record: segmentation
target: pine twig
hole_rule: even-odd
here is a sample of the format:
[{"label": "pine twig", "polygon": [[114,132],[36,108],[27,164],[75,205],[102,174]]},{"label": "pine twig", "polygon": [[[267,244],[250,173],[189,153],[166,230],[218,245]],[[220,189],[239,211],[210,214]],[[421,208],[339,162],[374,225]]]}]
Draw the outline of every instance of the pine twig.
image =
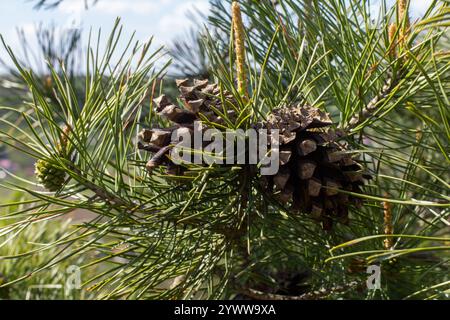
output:
[{"label": "pine twig", "polygon": [[400,38],[402,42],[402,47],[405,48],[406,46],[406,39],[409,35],[410,30],[410,26],[408,8],[408,4],[409,0],[398,0],[397,2],[398,14],[399,23],[400,23],[402,27],[400,29]]},{"label": "pine twig", "polygon": [[[389,41],[389,55],[393,58],[397,58],[397,49],[403,50],[407,50],[407,43],[406,39],[408,38],[410,32],[410,28],[408,8],[409,0],[397,0],[397,8],[399,25],[399,40],[397,41],[394,39],[397,32],[397,24],[391,24],[388,29]],[[349,128],[352,129],[359,125],[375,112],[378,107],[380,102],[386,98],[392,91],[398,83],[400,79],[399,75],[395,76],[392,70],[389,70],[387,79],[381,90],[368,104],[361,112],[360,114],[353,116],[349,122]]]},{"label": "pine twig", "polygon": [[81,170],[79,169],[71,162],[68,166],[78,177],[77,180],[87,188],[95,194],[95,196],[107,202],[112,203],[116,205],[126,207],[130,207],[130,204],[125,201],[117,196],[115,194],[103,189],[92,182],[85,178]]},{"label": "pine twig", "polygon": [[247,84],[247,79],[245,65],[245,36],[244,29],[240,7],[238,2],[234,1],[232,4],[232,24],[234,32],[235,42],[236,65],[238,90],[242,97],[248,97]]},{"label": "pine twig", "polygon": [[395,59],[397,56],[397,45],[396,41],[397,25],[394,23],[392,23],[389,27],[388,33],[389,43],[389,56],[393,59]]},{"label": "pine twig", "polygon": [[360,113],[361,114],[356,114],[350,119],[348,127],[349,129],[353,129],[363,122],[373,114],[378,108],[380,104],[393,90],[399,82],[399,75],[395,76],[391,69],[388,73],[388,76],[381,90],[367,105]]}]

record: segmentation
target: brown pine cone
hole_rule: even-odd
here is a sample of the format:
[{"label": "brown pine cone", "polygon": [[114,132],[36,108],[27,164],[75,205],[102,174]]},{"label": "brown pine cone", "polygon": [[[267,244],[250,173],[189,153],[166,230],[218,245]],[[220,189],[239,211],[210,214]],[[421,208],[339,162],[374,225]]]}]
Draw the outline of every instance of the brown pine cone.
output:
[{"label": "brown pine cone", "polygon": [[167,174],[176,175],[183,172],[182,168],[170,161],[168,155],[170,150],[170,146],[175,142],[170,139],[175,130],[188,130],[192,133],[194,121],[206,120],[212,123],[220,124],[224,124],[224,120],[219,114],[225,114],[224,109],[226,110],[227,116],[231,121],[235,121],[235,112],[230,109],[228,105],[224,107],[222,101],[227,101],[227,104],[234,104],[234,98],[226,91],[221,91],[217,84],[210,84],[208,80],[202,80],[194,79],[192,82],[187,79],[176,81],[180,94],[180,99],[183,103],[183,108],[173,103],[166,95],[162,95],[154,100],[158,114],[174,123],[174,127],[168,128],[162,128],[144,129],[139,134],[139,141],[138,148],[144,150],[154,153],[153,157],[149,161],[146,166],[149,171],[161,165],[167,165]]},{"label": "brown pine cone", "polygon": [[264,177],[268,192],[275,194],[277,199],[283,203],[292,203],[292,210],[308,213],[321,222],[324,229],[329,230],[335,221],[347,223],[349,206],[359,204],[360,199],[339,192],[339,190],[359,192],[361,187],[370,176],[364,173],[362,165],[346,151],[346,144],[337,141],[344,133],[328,128],[333,124],[328,114],[316,108],[306,105],[298,105],[290,107],[276,109],[268,116],[267,121],[258,126],[268,129],[268,135],[272,129],[280,129],[280,168],[277,174],[273,176]]}]

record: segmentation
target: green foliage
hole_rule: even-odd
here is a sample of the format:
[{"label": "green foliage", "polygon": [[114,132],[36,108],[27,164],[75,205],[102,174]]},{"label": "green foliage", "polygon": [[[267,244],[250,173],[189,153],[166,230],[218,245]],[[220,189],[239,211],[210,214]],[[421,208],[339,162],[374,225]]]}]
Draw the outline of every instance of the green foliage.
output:
[{"label": "green foliage", "polygon": [[[88,48],[83,106],[79,106],[76,91],[67,75],[52,72],[58,98],[58,111],[39,88],[33,73],[14,60],[18,69],[30,88],[33,99],[25,109],[5,109],[1,122],[10,128],[0,130],[2,142],[38,159],[52,158],[52,163],[68,175],[66,186],[55,194],[41,191],[32,182],[11,176],[12,181],[2,186],[30,195],[32,199],[11,205],[10,213],[1,215],[2,220],[15,219],[0,230],[1,235],[18,237],[31,221],[35,223],[62,216],[75,209],[86,209],[97,215],[73,232],[65,232],[47,248],[67,245],[72,251],[60,250],[56,260],[61,263],[72,257],[94,256],[86,266],[108,265],[85,283],[100,299],[232,298],[239,294],[256,297],[288,293],[279,279],[285,278],[294,283],[296,298],[443,298],[448,292],[448,219],[450,210],[448,157],[450,66],[448,53],[439,52],[448,48],[449,1],[434,1],[425,15],[412,29],[405,48],[399,48],[396,58],[389,56],[388,27],[396,19],[395,8],[387,8],[384,0],[377,18],[369,12],[369,1],[313,1],[306,8],[303,1],[285,0],[276,5],[269,1],[245,1],[242,5],[246,24],[250,98],[243,100],[236,90],[232,38],[221,42],[209,35],[204,44],[211,72],[221,87],[234,95],[237,121],[226,125],[235,128],[244,128],[263,119],[274,108],[305,101],[332,114],[337,127],[348,132],[347,141],[364,162],[374,178],[361,194],[352,194],[365,200],[362,208],[352,208],[350,225],[340,225],[330,233],[324,232],[310,216],[292,213],[288,208],[281,207],[261,190],[258,175],[245,166],[223,167],[188,166],[188,175],[172,178],[157,170],[150,174],[144,168],[149,156],[136,148],[135,138],[141,128],[167,124],[153,110],[151,99],[157,95],[161,77],[167,66],[157,69],[155,63],[161,50],[149,53],[150,44],[136,45],[129,41],[126,52],[115,52],[121,31],[117,25],[107,40],[103,55],[98,46]],[[229,3],[214,1],[209,23],[224,34],[230,34]],[[366,291],[366,266],[381,263],[383,272],[381,291]],[[390,206],[393,218],[393,248],[383,248],[383,213]],[[59,156],[56,148],[64,125],[72,127],[67,141],[74,155],[71,159]],[[229,59],[223,59],[224,48],[228,48]],[[44,262],[39,268],[49,268]]]},{"label": "green foliage", "polygon": [[[14,230],[14,236],[1,233],[0,238],[1,245],[0,252],[0,286],[13,281],[7,287],[0,287],[0,299],[36,299],[40,300],[61,299],[86,299],[93,296],[85,290],[75,289],[69,290],[66,284],[69,279],[71,266],[83,266],[88,260],[89,256],[82,256],[72,257],[54,265],[53,261],[58,254],[55,250],[59,251],[64,249],[64,246],[54,246],[56,242],[65,234],[73,232],[74,228],[73,221],[66,219],[58,219],[50,221],[42,218],[40,222],[29,221],[20,228]],[[15,193],[3,203],[11,203],[7,208],[10,213],[20,209],[24,200],[21,193]],[[17,220],[10,216],[7,220],[0,220],[0,227],[5,228],[14,224]],[[89,277],[89,271],[83,270],[81,274],[81,281],[85,277]],[[39,269],[45,265],[49,266],[45,269]],[[7,207],[3,204],[2,208]],[[19,259],[14,257],[23,257]]]}]

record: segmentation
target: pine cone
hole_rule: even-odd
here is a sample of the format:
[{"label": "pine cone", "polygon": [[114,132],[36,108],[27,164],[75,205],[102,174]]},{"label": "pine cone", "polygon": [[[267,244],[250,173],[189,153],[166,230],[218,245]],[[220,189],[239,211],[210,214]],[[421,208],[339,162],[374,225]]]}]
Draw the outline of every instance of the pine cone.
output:
[{"label": "pine cone", "polygon": [[48,191],[53,192],[60,190],[64,183],[66,175],[65,171],[57,167],[49,162],[41,159],[36,162],[35,167],[35,173],[38,180]]},{"label": "pine cone", "polygon": [[217,84],[209,84],[209,80],[200,80],[194,79],[192,83],[187,79],[176,81],[180,94],[180,99],[183,103],[184,107],[183,109],[173,104],[167,96],[163,95],[155,100],[157,112],[174,123],[183,125],[187,124],[191,124],[196,120],[206,120],[223,125],[224,121],[220,116],[216,115],[215,111],[224,112],[223,108],[227,110],[228,117],[234,120],[235,114],[234,110],[230,110],[229,106],[224,108],[221,97],[229,104],[236,104],[232,95],[226,91],[221,91]]},{"label": "pine cone", "polygon": [[[171,102],[169,98],[165,95],[160,96],[154,100],[158,114],[173,122],[174,126],[170,128],[161,128],[143,129],[139,134],[139,139],[138,148],[144,150],[148,151],[154,154],[145,167],[151,172],[155,168],[164,164],[167,168],[167,174],[172,175],[178,175],[183,173],[183,168],[175,164],[169,160],[168,155],[172,144],[171,137],[175,130],[189,130],[192,134],[194,121],[208,120],[209,122],[219,124],[224,124],[224,119],[215,113],[224,111],[221,95],[224,100],[231,104],[235,103],[232,95],[225,91],[221,91],[217,84],[209,84],[209,80],[202,80],[194,79],[192,82],[186,79],[176,81],[180,94],[180,99],[183,103],[184,109]],[[226,106],[228,116],[231,121],[235,121],[235,112]]]},{"label": "pine cone", "polygon": [[[66,173],[65,171],[52,164],[45,160],[41,159],[36,162],[35,167],[35,174],[38,180],[47,190],[51,192],[55,192],[61,189],[65,181]],[[57,152],[59,156],[69,159],[71,152],[68,148],[68,143],[69,141],[68,136],[71,131],[71,127],[68,125],[64,127],[64,128],[60,137],[60,141],[57,145]]]},{"label": "pine cone", "polygon": [[361,202],[358,198],[339,193],[338,189],[347,191],[360,192],[360,188],[370,176],[363,173],[361,165],[346,150],[346,144],[337,142],[344,133],[328,128],[332,123],[328,114],[316,108],[306,105],[298,105],[274,110],[260,127],[268,129],[268,135],[272,129],[280,129],[280,168],[277,174],[273,176],[263,177],[266,188],[270,193],[275,194],[277,199],[283,203],[292,203],[293,210],[311,214],[316,219],[322,222],[323,229],[331,230],[334,221],[347,222],[349,206]]}]

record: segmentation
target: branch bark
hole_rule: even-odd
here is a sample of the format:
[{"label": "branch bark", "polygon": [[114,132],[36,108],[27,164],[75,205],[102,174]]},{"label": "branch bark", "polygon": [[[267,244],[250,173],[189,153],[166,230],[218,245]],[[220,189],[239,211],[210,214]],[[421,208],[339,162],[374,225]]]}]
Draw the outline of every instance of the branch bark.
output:
[{"label": "branch bark", "polygon": [[390,95],[399,82],[400,76],[394,76],[394,72],[390,71],[388,77],[385,82],[381,90],[367,105],[360,113],[355,115],[350,119],[348,127],[349,129],[353,129],[359,125],[367,119],[379,108],[382,101],[389,95]]}]

